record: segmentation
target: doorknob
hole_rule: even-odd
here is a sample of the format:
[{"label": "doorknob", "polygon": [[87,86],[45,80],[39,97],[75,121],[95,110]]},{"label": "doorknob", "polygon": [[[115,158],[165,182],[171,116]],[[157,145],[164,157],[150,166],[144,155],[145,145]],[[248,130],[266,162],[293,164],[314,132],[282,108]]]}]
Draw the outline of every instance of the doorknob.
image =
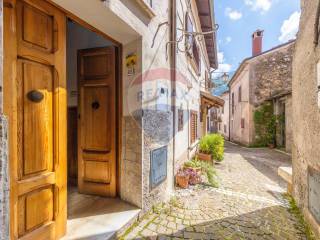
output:
[{"label": "doorknob", "polygon": [[33,90],[27,93],[27,95],[28,99],[33,102],[38,103],[42,101],[44,97],[43,93],[40,93],[42,92],[35,90]]},{"label": "doorknob", "polygon": [[99,102],[98,101],[94,101],[91,105],[94,110],[97,110],[100,106]]}]

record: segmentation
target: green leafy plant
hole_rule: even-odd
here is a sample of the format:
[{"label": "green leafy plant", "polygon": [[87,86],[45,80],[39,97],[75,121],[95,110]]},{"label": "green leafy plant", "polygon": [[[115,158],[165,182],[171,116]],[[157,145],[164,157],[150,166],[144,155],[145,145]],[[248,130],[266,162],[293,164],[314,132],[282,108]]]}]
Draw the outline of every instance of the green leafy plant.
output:
[{"label": "green leafy plant", "polygon": [[201,161],[196,158],[194,158],[194,159],[185,163],[184,166],[188,168],[201,168],[201,171],[204,175],[205,173],[208,180],[209,185],[213,187],[218,187],[218,183],[216,179],[216,172],[213,165],[209,163]]},{"label": "green leafy plant", "polygon": [[262,146],[275,145],[276,130],[277,122],[277,118],[278,117],[273,114],[273,105],[269,102],[260,106],[254,113],[254,118],[256,137],[255,145]]},{"label": "green leafy plant", "polygon": [[199,150],[201,153],[210,154],[214,160],[221,162],[224,158],[224,138],[219,134],[208,134],[200,139],[199,146]]}]

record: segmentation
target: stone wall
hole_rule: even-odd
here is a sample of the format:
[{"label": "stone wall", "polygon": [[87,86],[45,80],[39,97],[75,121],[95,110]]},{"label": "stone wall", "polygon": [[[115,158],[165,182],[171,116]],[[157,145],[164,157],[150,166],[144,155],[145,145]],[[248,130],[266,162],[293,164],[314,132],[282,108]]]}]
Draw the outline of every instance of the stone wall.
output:
[{"label": "stone wall", "polygon": [[293,68],[293,97],[292,101],[293,111],[293,124],[294,128],[293,135],[293,193],[298,205],[303,211],[306,218],[316,231],[320,238],[320,225],[311,214],[309,210],[308,196],[309,192],[308,179],[308,168],[312,168],[320,172],[320,156],[319,152],[320,146],[320,118],[318,89],[319,83],[319,78],[317,81],[317,68],[316,66],[320,59],[320,44],[314,44],[315,34],[314,26],[319,19],[316,15],[319,1],[312,0],[302,0],[302,13],[300,23],[300,28],[298,33],[294,55]]},{"label": "stone wall", "polygon": [[9,170],[8,165],[8,157],[7,134],[8,127],[7,120],[5,116],[1,115],[0,118],[0,240],[5,240],[9,239],[9,179],[8,174]]},{"label": "stone wall", "polygon": [[292,151],[293,133],[293,126],[292,121],[293,123],[292,114],[292,95],[290,95],[286,97],[285,106],[285,119],[286,137],[286,151],[289,153],[293,152]]},{"label": "stone wall", "polygon": [[284,46],[271,51],[260,56],[258,56],[249,61],[251,62],[250,66],[252,75],[252,81],[254,81],[254,88],[251,92],[253,95],[253,104],[258,105],[267,99],[275,96],[276,95],[292,91],[292,61],[293,57],[294,43],[292,43]]},{"label": "stone wall", "polygon": [[142,156],[142,142],[141,121],[141,117],[127,116],[123,118],[123,125],[122,130],[123,136],[122,149],[121,174],[120,195],[122,199],[135,205],[142,208],[142,166],[141,162]]},{"label": "stone wall", "polygon": [[[146,109],[143,112],[143,118],[142,122],[143,126],[143,183],[143,209],[150,209],[153,205],[170,199],[173,188],[173,175],[172,148],[172,111],[165,112],[167,111],[150,110]],[[151,165],[151,151],[158,148],[162,147],[167,145],[167,178],[155,188],[151,189],[150,177]]]}]

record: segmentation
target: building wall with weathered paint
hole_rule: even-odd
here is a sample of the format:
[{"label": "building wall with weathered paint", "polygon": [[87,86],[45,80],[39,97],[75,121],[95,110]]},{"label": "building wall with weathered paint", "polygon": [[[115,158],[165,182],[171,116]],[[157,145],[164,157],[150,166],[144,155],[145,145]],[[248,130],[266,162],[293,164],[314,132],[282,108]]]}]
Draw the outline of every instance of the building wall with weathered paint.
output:
[{"label": "building wall with weathered paint", "polygon": [[297,37],[293,65],[293,96],[292,100],[293,112],[293,125],[294,129],[293,134],[293,195],[298,205],[302,210],[306,218],[320,238],[320,225],[310,212],[308,175],[309,170],[313,169],[319,173],[320,171],[320,118],[319,91],[318,87],[320,83],[319,79],[320,69],[316,67],[320,60],[320,44],[314,44],[315,34],[314,25],[320,19],[316,15],[319,2],[315,1],[301,0],[302,12],[300,23],[300,28]]},{"label": "building wall with weathered paint", "polygon": [[[285,106],[285,111],[282,113],[286,116],[284,137],[281,133],[277,132],[277,145],[279,141],[279,148],[283,144],[285,144],[285,148],[287,152],[291,152],[292,138],[292,128],[291,126],[292,114],[291,110],[292,106],[291,98],[292,86],[292,69],[293,53],[295,45],[294,40],[288,43],[267,52],[250,60],[249,59],[251,71],[250,77],[252,89],[250,93],[250,101],[253,111],[264,102],[269,100],[277,104],[282,101]],[[254,127],[253,116],[252,119],[252,136],[251,140],[253,144],[256,137]]]},{"label": "building wall with weathered paint", "polygon": [[[191,63],[192,60],[185,50],[185,45],[186,39],[180,30],[177,30],[177,39],[183,39],[178,45],[178,48],[183,51],[177,51],[176,69],[177,74],[181,75],[185,78],[186,82],[176,81],[177,96],[176,101],[176,116],[175,149],[175,158],[176,160],[174,170],[177,171],[179,167],[181,167],[183,163],[191,158],[195,153],[198,140],[194,143],[191,143],[190,134],[191,129],[190,120],[190,111],[196,111],[198,114],[198,122],[197,126],[198,134],[198,139],[205,134],[203,131],[203,119],[200,118],[200,111],[201,105],[200,90],[205,91],[205,74],[208,73],[210,68],[206,52],[205,42],[202,40],[197,40],[197,45],[199,49],[200,61],[200,68],[198,73]],[[185,28],[186,13],[188,12],[194,27],[194,31],[202,32],[195,1],[193,1],[189,9],[186,3],[189,1],[177,1],[177,15],[176,20],[177,28]],[[178,110],[182,110],[184,114],[183,119],[183,128],[179,130],[178,127]]]},{"label": "building wall with weathered paint", "polygon": [[[286,95],[291,94],[292,86],[292,64],[294,45],[294,41],[279,47],[272,49],[252,58],[246,59],[242,65],[239,74],[236,74],[230,85],[230,92],[235,94],[235,112],[233,117],[231,113],[231,119],[230,123],[231,128],[230,133],[231,140],[247,145],[255,144],[256,134],[255,135],[254,112],[260,105],[266,101],[271,101],[278,98],[282,94]],[[290,123],[291,115],[290,111],[291,107],[291,102],[289,97],[286,106],[288,117],[286,123],[287,132],[286,139],[288,152],[290,148],[292,140],[291,127]],[[243,100],[242,100],[240,104],[238,100],[239,88],[241,86]],[[241,128],[241,118],[244,119],[244,128]],[[232,104],[232,99],[230,99],[230,107]]]},{"label": "building wall with weathered paint", "polygon": [[[250,108],[249,100],[250,88],[250,65],[245,65],[242,71],[232,83],[229,90],[230,92],[230,97],[229,101],[230,105],[230,135],[231,141],[247,145],[251,143],[250,135],[252,111],[251,113]],[[234,97],[234,112],[232,112],[232,94]],[[241,88],[241,101],[239,98],[239,88]],[[241,121],[245,121],[243,127],[241,127]]]},{"label": "building wall with weathered paint", "polygon": [[229,111],[230,107],[229,96],[229,91],[221,95],[221,97],[224,101],[224,106],[218,109],[218,119],[221,119],[220,126],[221,124],[220,129],[218,127],[218,133],[219,133],[224,136],[224,138],[228,140],[229,138]]}]

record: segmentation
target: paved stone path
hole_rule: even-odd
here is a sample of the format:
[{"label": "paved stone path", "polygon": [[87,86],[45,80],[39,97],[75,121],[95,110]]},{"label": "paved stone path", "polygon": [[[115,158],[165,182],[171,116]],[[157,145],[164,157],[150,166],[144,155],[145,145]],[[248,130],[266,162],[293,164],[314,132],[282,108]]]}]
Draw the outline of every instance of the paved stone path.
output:
[{"label": "paved stone path", "polygon": [[229,240],[254,239],[291,240],[308,239],[304,233],[304,228],[289,210],[289,203],[283,196],[287,185],[277,176],[277,167],[290,165],[290,159],[288,155],[267,149],[249,149],[226,143],[225,161],[216,166],[220,184],[219,188],[212,188],[199,185],[192,189],[176,191],[176,197],[167,205],[163,209],[150,213],[127,234],[123,239],[220,239]]}]

